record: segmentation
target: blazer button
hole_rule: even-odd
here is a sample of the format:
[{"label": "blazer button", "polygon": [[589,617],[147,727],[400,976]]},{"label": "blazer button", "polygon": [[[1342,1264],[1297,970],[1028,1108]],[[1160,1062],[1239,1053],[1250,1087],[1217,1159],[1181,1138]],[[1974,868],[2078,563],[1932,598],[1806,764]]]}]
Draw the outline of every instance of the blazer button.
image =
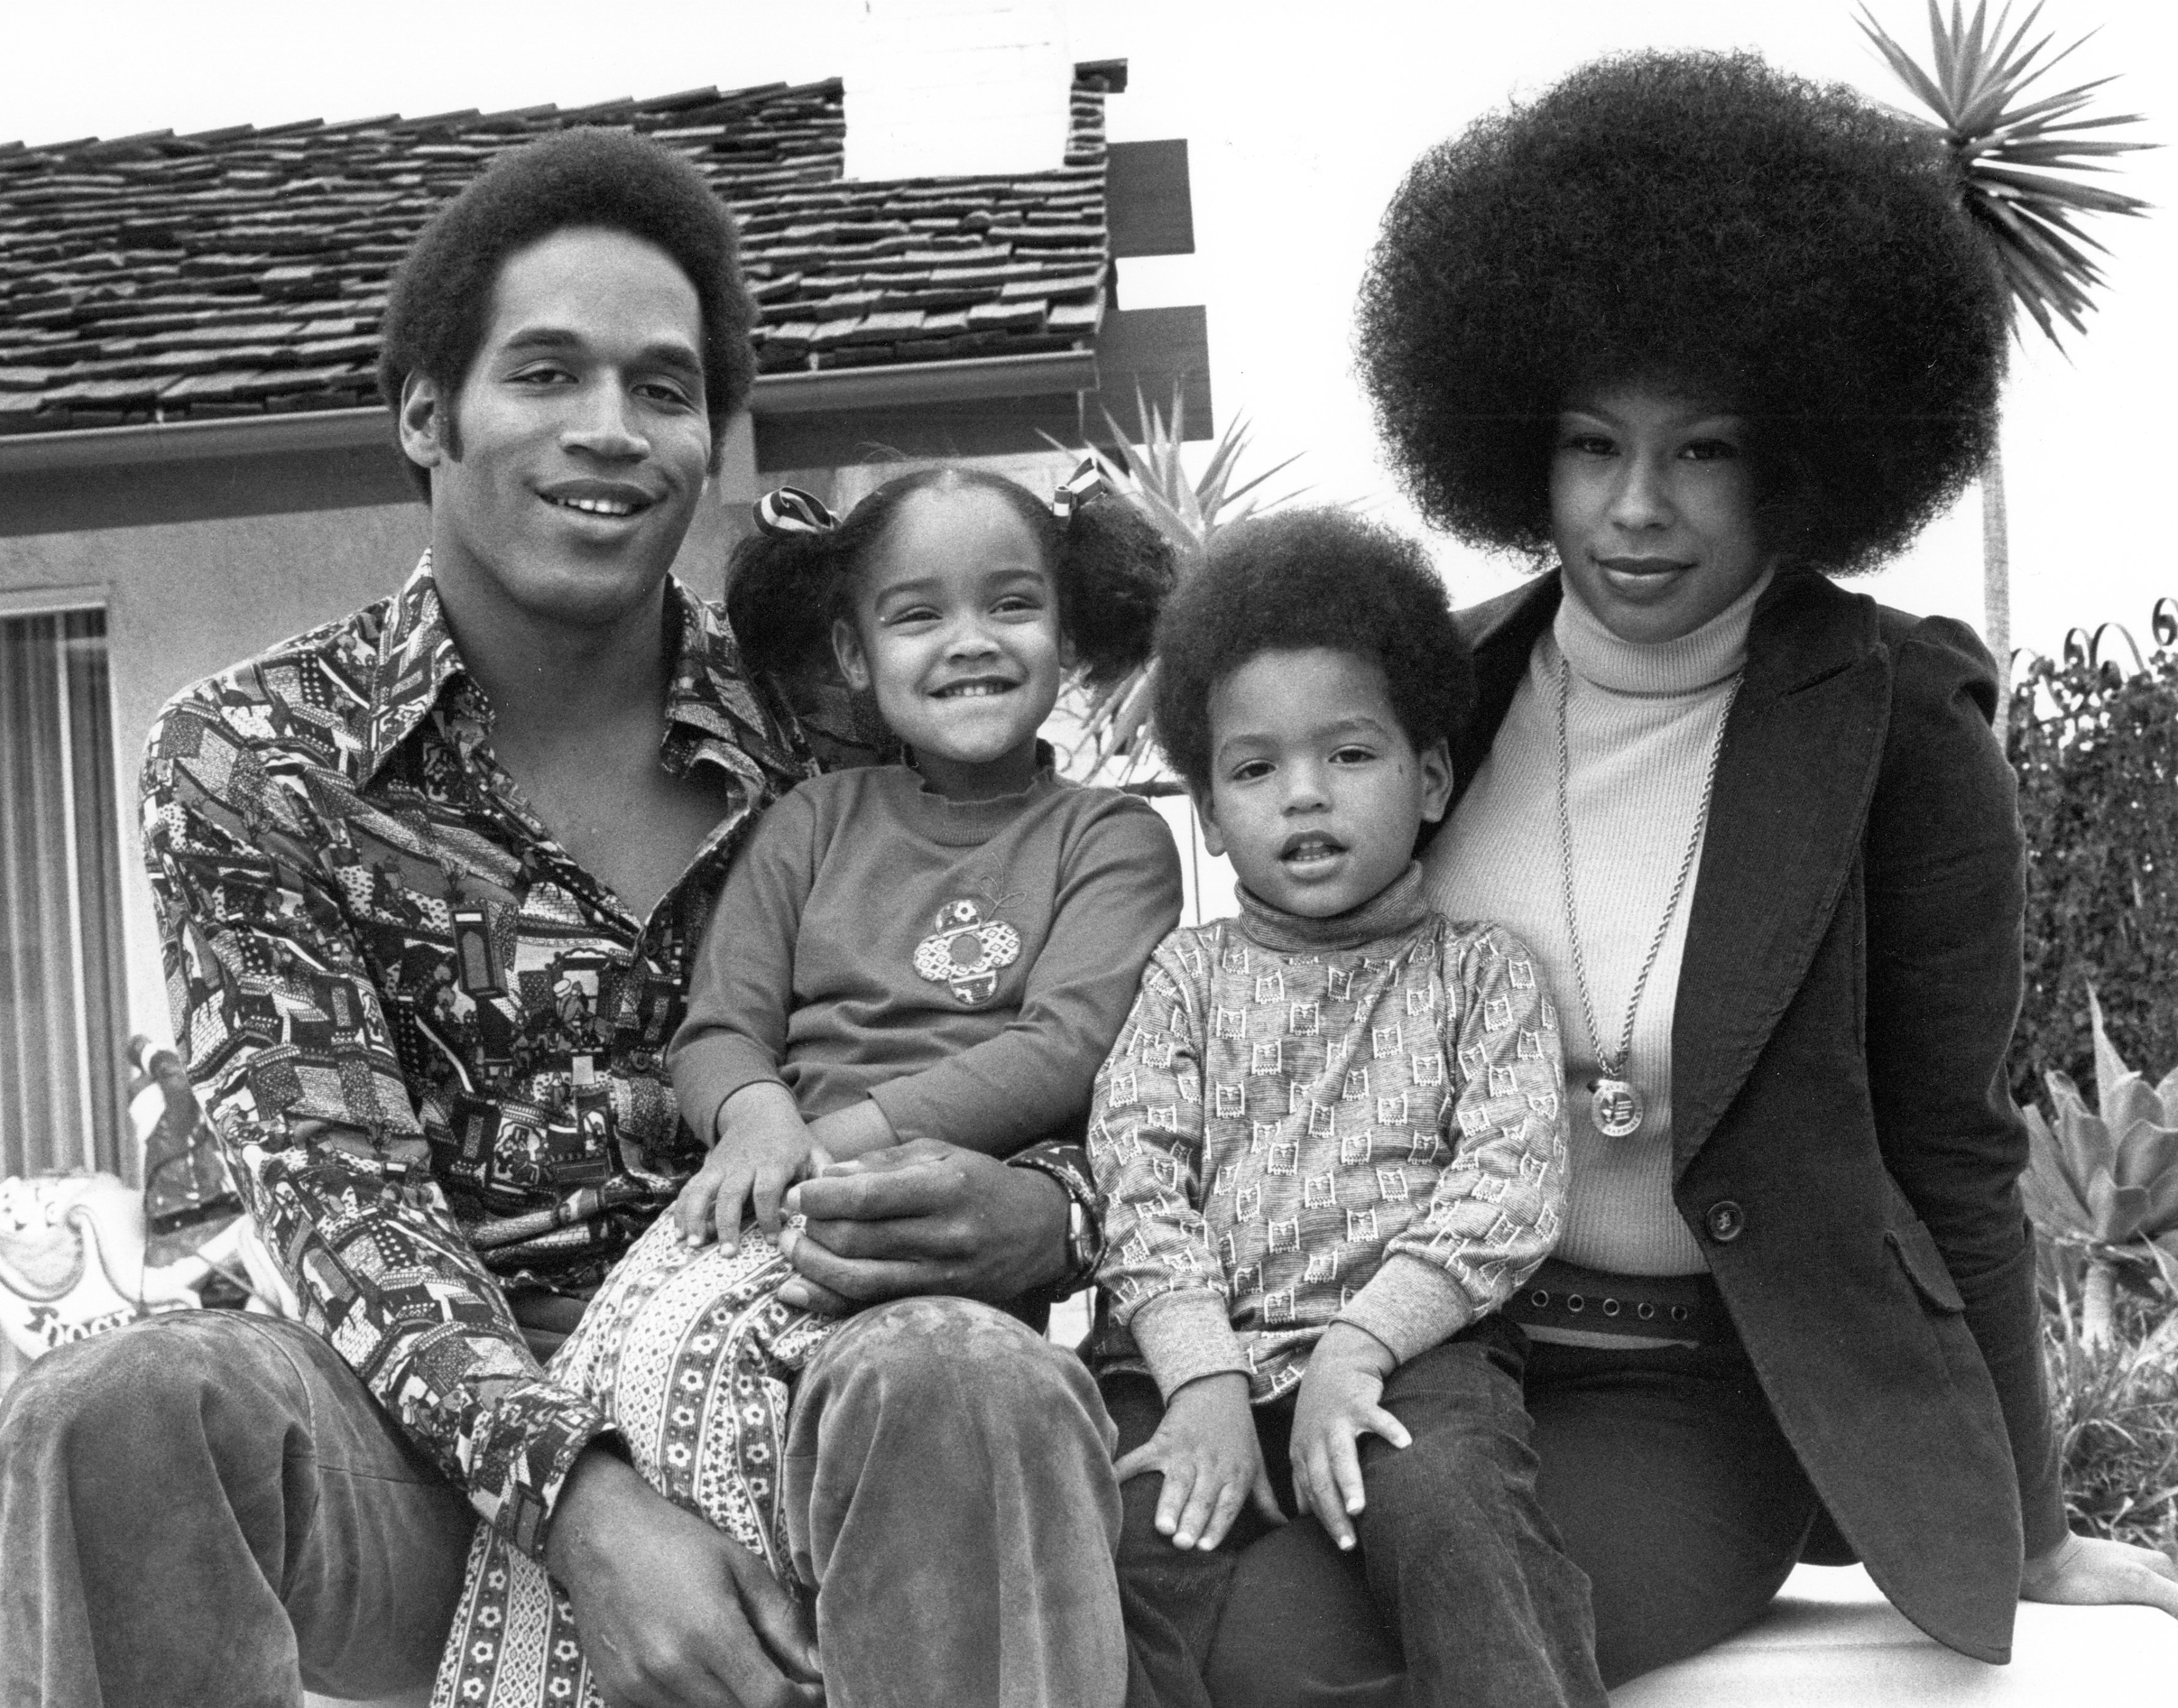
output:
[{"label": "blazer button", "polygon": [[1743,1210],[1736,1201],[1721,1200],[1710,1206],[1705,1218],[1707,1229],[1711,1238],[1718,1243],[1729,1243],[1737,1239],[1746,1228],[1746,1218]]}]

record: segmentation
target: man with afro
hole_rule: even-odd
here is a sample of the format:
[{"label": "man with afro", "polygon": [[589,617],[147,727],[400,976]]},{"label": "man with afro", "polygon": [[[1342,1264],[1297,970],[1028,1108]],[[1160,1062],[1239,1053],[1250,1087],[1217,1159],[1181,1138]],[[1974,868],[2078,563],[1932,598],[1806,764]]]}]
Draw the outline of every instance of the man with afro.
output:
[{"label": "man with afro", "polygon": [[[660,1056],[683,1010],[687,959],[723,871],[758,811],[813,769],[799,734],[768,710],[721,617],[670,572],[753,370],[733,221],[688,160],[635,134],[577,127],[503,154],[427,225],[392,283],[380,379],[430,518],[430,550],[397,594],[182,692],[152,731],[143,778],[147,851],[178,1037],[286,1296],[287,1319],[208,1311],[142,1322],[41,1360],[0,1412],[0,1698],[66,1708],[293,1701],[299,1688],[374,1697],[434,1677],[479,1516],[571,1596],[592,1680],[615,1703],[815,1704],[826,1692],[803,1601],[755,1554],[643,1482],[612,1420],[539,1363],[701,1157],[666,1088]],[[835,1700],[959,1700],[1006,1665],[1057,1679],[1050,1701],[1106,1702],[1124,1667],[1108,1539],[1116,1519],[1105,1422],[1079,1366],[1046,1344],[964,1378],[944,1325],[1059,1279],[1088,1185],[1078,1163],[1032,1150],[1017,1168],[936,1146],[806,1190],[805,1302],[913,1301],[930,1335],[886,1331],[895,1305],[862,1314],[861,1382],[829,1384],[813,1364],[792,1419],[806,1501],[824,1500],[817,1606]],[[947,1640],[892,1653],[875,1585],[924,1603]],[[1026,1615],[993,1588],[992,1536],[1015,1537],[1011,1561],[1067,1618]],[[532,1656],[562,1691],[578,1661]],[[954,1449],[971,1429],[994,1447],[972,1464]],[[751,1495],[785,1500],[791,1475]]]}]

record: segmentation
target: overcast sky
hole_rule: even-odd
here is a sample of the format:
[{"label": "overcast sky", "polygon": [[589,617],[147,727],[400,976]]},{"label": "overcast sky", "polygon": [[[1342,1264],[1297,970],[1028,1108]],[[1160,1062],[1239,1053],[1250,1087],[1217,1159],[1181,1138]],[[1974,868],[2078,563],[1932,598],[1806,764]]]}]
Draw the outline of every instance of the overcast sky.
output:
[{"label": "overcast sky", "polygon": [[[1207,303],[1218,417],[1250,417],[1259,465],[1300,452],[1293,479],[1411,526],[1412,516],[1376,460],[1371,430],[1351,378],[1351,298],[1377,216],[1418,151],[1511,96],[1535,91],[1587,57],[1635,45],[1753,47],[1796,73],[1848,81],[1886,101],[1898,95],[1843,0],[1748,4],[1743,0],[1341,0],[1335,6],[1267,0],[1049,0],[1072,57],[1127,57],[1131,86],[1108,108],[1114,140],[1185,136],[1191,145],[1197,255],[1124,266],[1124,304]],[[8,2],[0,70],[0,136],[36,142],[156,129],[595,100],[847,74],[881,0],[620,0],[610,8],[550,0],[391,0],[320,8],[299,0],[164,0],[162,4]],[[2034,332],[2015,361],[2004,433],[2012,523],[2016,640],[2052,650],[2070,626],[2120,620],[2144,637],[2153,600],[2178,591],[2178,523],[2156,507],[2178,487],[2165,420],[2178,345],[2178,153],[2166,149],[2123,161],[2122,186],[2158,205],[2146,219],[2102,221],[2109,282],[2088,335],[2059,354]],[[2113,111],[2143,112],[2142,139],[2170,139],[2178,70],[2165,41],[2169,8],[2153,0],[2047,0],[2043,21],[2066,39],[2101,27],[2060,78],[2124,74],[2104,94]],[[1979,620],[1980,509],[1971,497],[1870,587],[1890,603]],[[1438,540],[1438,558],[1462,603],[1509,585],[1516,572]],[[1924,0],[1871,0],[1875,15],[1913,46],[1923,43]]]}]

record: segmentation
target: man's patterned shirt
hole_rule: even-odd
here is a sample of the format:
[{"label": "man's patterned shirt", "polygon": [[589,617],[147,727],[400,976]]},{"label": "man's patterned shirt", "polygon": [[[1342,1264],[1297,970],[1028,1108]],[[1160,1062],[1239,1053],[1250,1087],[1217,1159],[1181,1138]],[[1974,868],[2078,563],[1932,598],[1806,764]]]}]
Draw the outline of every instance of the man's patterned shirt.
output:
[{"label": "man's patterned shirt", "polygon": [[567,1469],[605,1423],[593,1404],[546,1381],[509,1311],[507,1292],[587,1293],[691,1171],[701,1148],[680,1121],[660,1062],[683,1009],[686,963],[729,858],[758,808],[813,769],[802,741],[752,692],[721,618],[676,582],[665,607],[676,660],[660,761],[677,774],[711,765],[731,783],[733,806],[648,921],[638,920],[554,841],[489,749],[490,708],[456,652],[427,556],[398,594],[183,691],[166,707],[150,738],[142,785],[145,840],[178,1038],[257,1224],[313,1326],[510,1541],[535,1554]]}]

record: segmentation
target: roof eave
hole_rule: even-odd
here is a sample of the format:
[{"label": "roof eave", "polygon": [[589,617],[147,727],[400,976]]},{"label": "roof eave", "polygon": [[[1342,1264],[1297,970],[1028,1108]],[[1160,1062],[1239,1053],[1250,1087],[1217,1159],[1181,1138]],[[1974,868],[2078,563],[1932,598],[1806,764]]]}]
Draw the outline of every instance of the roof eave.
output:
[{"label": "roof eave", "polygon": [[[388,443],[390,419],[381,406],[43,432],[0,437],[0,477],[96,468],[333,450]],[[1095,352],[1081,349],[894,365],[777,372],[757,377],[749,407],[756,417],[920,407],[977,399],[1094,391],[1099,382]]]}]

